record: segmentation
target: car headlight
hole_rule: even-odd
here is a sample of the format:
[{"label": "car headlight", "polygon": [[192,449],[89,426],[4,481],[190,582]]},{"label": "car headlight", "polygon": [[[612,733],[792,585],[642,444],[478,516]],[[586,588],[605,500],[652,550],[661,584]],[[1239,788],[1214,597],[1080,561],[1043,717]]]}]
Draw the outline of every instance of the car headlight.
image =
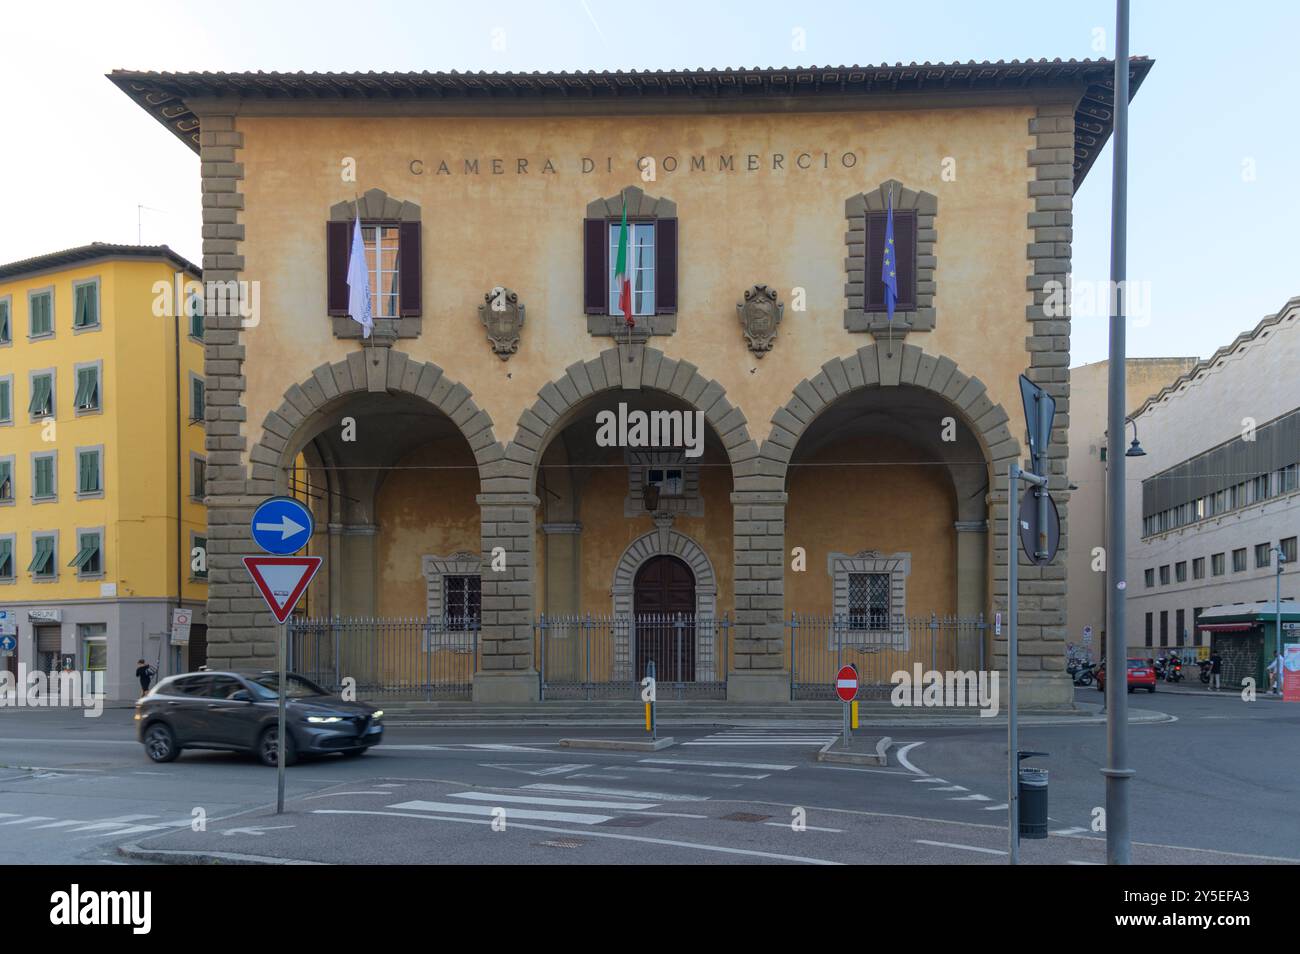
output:
[{"label": "car headlight", "polygon": [[334,723],[343,721],[341,716],[308,716],[306,722],[315,724]]},{"label": "car headlight", "polygon": [[384,714],[384,710],[376,710],[372,715],[372,720],[377,720],[381,718]]}]

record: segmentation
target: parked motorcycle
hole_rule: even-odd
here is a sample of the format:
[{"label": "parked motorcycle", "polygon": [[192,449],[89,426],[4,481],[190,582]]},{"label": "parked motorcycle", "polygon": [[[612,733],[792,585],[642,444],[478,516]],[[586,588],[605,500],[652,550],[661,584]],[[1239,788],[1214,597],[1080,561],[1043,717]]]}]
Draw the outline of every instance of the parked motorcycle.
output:
[{"label": "parked motorcycle", "polygon": [[1087,663],[1080,666],[1073,675],[1074,685],[1086,687],[1093,684],[1097,667],[1096,663]]},{"label": "parked motorcycle", "polygon": [[1198,665],[1200,670],[1199,675],[1200,681],[1204,684],[1209,684],[1211,680],[1211,673],[1212,665],[1209,659],[1199,661]]}]

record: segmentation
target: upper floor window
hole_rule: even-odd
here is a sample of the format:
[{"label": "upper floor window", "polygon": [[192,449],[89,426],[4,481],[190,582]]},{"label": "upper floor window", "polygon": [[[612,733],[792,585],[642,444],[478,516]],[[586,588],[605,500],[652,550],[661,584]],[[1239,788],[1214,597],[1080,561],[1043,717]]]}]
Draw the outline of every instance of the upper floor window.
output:
[{"label": "upper floor window", "polygon": [[[895,210],[893,214],[893,242],[890,248],[897,289],[895,312],[910,311],[917,307],[916,283],[916,210]],[[887,210],[867,212],[866,217],[866,272],[864,286],[864,311],[887,313],[883,268],[886,250],[889,214]]]},{"label": "upper floor window", "polygon": [[1196,581],[1204,578],[1205,574],[1205,557],[1196,558],[1192,561],[1193,577]]},{"label": "upper floor window", "polygon": [[12,340],[11,309],[11,298],[0,299],[0,345],[9,344]]},{"label": "upper floor window", "polygon": [[1269,566],[1271,559],[1271,549],[1268,543],[1255,544],[1255,564],[1256,568],[1261,568]]},{"label": "upper floor window", "polygon": [[12,376],[0,377],[0,424],[12,422],[13,418],[12,405]]},{"label": "upper floor window", "polygon": [[16,574],[15,567],[15,537],[11,535],[6,537],[0,537],[0,580],[13,580]]},{"label": "upper floor window", "polygon": [[649,468],[646,473],[646,484],[658,488],[661,496],[679,497],[683,494],[685,486],[683,471],[681,468]]},{"label": "upper floor window", "polygon": [[1155,584],[1155,572],[1154,568],[1147,568],[1144,572],[1144,583],[1146,588],[1152,588]]},{"label": "upper floor window", "polygon": [[357,200],[338,203],[331,207],[326,229],[327,309],[333,320],[334,335],[341,337],[362,337],[362,326],[350,317],[350,292],[349,279],[355,225],[359,218],[365,255],[365,269],[370,287],[371,316],[373,320],[394,322],[387,326],[399,337],[414,337],[420,333],[419,322],[403,321],[422,315],[422,261],[420,207],[414,203],[397,199],[378,189],[371,189]]},{"label": "upper floor window", "polygon": [[1159,567],[1159,580],[1161,585],[1168,585],[1170,581],[1170,569],[1169,565],[1163,565]]},{"label": "upper floor window", "polygon": [[[588,329],[594,333],[616,334],[626,320],[622,299],[625,277],[633,318],[676,315],[678,302],[678,222],[674,203],[667,199],[649,197],[636,187],[627,187],[619,195],[590,202],[584,222],[584,310],[587,315],[619,318],[617,322],[588,321]],[[670,318],[644,325],[653,333],[670,333],[675,329]],[[623,234],[622,226],[625,203],[627,226],[623,273],[619,273],[619,252]]]},{"label": "upper floor window", "polygon": [[33,543],[33,557],[28,566],[28,570],[32,575],[34,579],[51,579],[57,575],[57,559],[56,555],[57,541],[56,536],[43,534],[34,536]]},{"label": "upper floor window", "polygon": [[77,413],[100,410],[100,370],[98,364],[78,367],[76,371],[77,381],[75,399],[75,405]]},{"label": "upper floor window", "polygon": [[1246,547],[1232,550],[1233,566],[1233,572],[1244,572],[1247,568],[1247,554]]},{"label": "upper floor window", "polygon": [[96,448],[77,448],[76,452],[77,460],[77,493],[79,497],[103,495],[103,464],[102,449]]},{"label": "upper floor window", "polygon": [[203,501],[205,497],[206,473],[206,459],[196,455],[191,457],[191,499],[198,501]]},{"label": "upper floor window", "polygon": [[1187,565],[1186,561],[1181,561],[1175,564],[1175,581],[1180,583],[1186,581],[1187,577]]},{"label": "upper floor window", "polygon": [[57,494],[57,452],[52,451],[45,453],[40,453],[32,455],[32,494],[33,500],[46,500],[55,498]]},{"label": "upper floor window", "polygon": [[29,337],[39,337],[53,334],[53,292],[49,290],[30,293],[28,298],[29,314]]},{"label": "upper floor window", "polygon": [[194,579],[201,580],[206,580],[208,576],[206,561],[206,536],[191,533],[191,572]]},{"label": "upper floor window", "polygon": [[203,296],[196,291],[192,291],[187,298],[186,307],[186,314],[189,320],[189,335],[201,341],[204,336],[204,303]]},{"label": "upper floor window", "polygon": [[1297,489],[1300,484],[1300,464],[1291,464],[1278,470],[1278,493],[1280,494],[1289,492]]},{"label": "upper floor window", "polygon": [[29,403],[29,414],[34,419],[53,416],[55,408],[54,381],[54,372],[34,372],[30,378],[31,395]]},{"label": "upper floor window", "polygon": [[1286,562],[1290,564],[1295,564],[1297,560],[1297,537],[1293,536],[1281,540],[1279,544],[1283,556]]},{"label": "upper floor window", "polygon": [[202,423],[205,418],[205,386],[203,378],[191,375],[191,400],[190,419],[191,423]]},{"label": "upper floor window", "polygon": [[99,287],[97,280],[74,284],[74,313],[73,328],[82,329],[98,326],[100,322],[98,293]]},{"label": "upper floor window", "polygon": [[78,550],[72,561],[68,565],[76,569],[79,576],[92,576],[101,574],[103,565],[102,552],[102,533],[99,531],[81,532],[78,536]]},{"label": "upper floor window", "polygon": [[1211,565],[1212,575],[1216,577],[1224,575],[1225,571],[1225,553],[1212,554],[1211,561]]},{"label": "upper floor window", "polygon": [[14,475],[14,456],[0,458],[0,503],[12,503],[15,498]]}]

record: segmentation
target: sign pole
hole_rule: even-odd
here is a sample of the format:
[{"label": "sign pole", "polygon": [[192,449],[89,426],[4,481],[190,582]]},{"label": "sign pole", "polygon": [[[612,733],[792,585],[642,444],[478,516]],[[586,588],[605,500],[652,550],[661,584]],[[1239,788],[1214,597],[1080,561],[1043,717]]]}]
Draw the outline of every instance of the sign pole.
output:
[{"label": "sign pole", "polygon": [[1017,543],[1019,536],[1019,465],[1013,461],[1010,465],[1008,476],[1008,591],[1007,650],[1008,689],[1007,696],[1008,718],[1008,828],[1010,865],[1019,864],[1018,750],[1017,695],[1018,668],[1017,607],[1019,549]]},{"label": "sign pole", "polygon": [[286,641],[287,623],[280,623],[278,627],[278,659],[279,681],[277,724],[277,814],[283,814],[285,797],[286,743]]}]

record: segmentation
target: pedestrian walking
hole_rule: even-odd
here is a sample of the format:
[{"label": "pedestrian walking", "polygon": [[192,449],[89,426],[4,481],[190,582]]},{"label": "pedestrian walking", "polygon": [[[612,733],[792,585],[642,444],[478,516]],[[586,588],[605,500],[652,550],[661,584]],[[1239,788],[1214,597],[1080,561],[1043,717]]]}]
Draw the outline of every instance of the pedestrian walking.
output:
[{"label": "pedestrian walking", "polygon": [[1210,687],[1210,691],[1219,691],[1221,684],[1222,660],[1220,654],[1216,651],[1212,651],[1210,658],[1210,672],[1211,676]]},{"label": "pedestrian walking", "polygon": [[1282,653],[1277,651],[1273,660],[1267,668],[1270,685],[1270,692],[1275,695],[1280,695],[1283,676],[1283,660]]},{"label": "pedestrian walking", "polygon": [[156,674],[156,670],[143,659],[139,659],[135,674],[140,683],[142,696],[147,693],[153,679]]}]

